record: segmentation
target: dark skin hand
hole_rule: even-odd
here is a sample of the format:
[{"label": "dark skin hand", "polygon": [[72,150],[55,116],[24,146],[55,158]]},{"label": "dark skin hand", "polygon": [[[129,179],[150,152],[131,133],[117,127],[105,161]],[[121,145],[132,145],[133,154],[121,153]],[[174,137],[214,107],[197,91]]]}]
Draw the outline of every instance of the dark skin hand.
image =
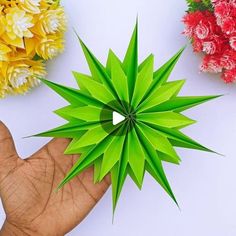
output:
[{"label": "dark skin hand", "polygon": [[74,179],[57,192],[54,191],[60,182],[65,176],[79,157],[75,155],[64,155],[63,153],[69,142],[67,139],[54,139],[41,149],[30,157],[24,160],[19,157],[17,153],[10,133],[3,123],[0,121],[0,195],[6,215],[6,220],[0,232],[0,236],[11,236],[15,235],[20,236],[30,235],[31,236],[60,236],[64,235],[70,231],[82,221],[105,193],[110,184],[110,178],[106,177],[104,181],[99,184],[93,185],[93,168],[89,169]]}]

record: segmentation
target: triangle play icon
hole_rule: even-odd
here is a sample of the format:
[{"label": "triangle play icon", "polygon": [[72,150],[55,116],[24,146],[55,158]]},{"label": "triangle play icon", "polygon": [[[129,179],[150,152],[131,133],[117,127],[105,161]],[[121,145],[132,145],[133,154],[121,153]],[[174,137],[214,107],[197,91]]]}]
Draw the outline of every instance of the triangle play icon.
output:
[{"label": "triangle play icon", "polygon": [[114,111],[113,114],[113,125],[116,125],[125,120],[125,117],[122,115]]}]

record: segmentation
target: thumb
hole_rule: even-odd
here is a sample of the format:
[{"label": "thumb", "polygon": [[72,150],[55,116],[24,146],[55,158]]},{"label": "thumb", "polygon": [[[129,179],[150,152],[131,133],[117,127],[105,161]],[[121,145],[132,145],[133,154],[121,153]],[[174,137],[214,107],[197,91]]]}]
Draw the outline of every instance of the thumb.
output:
[{"label": "thumb", "polygon": [[5,177],[8,173],[16,167],[17,163],[17,161],[19,158],[15,148],[14,142],[10,133],[6,126],[0,121],[0,180]]}]

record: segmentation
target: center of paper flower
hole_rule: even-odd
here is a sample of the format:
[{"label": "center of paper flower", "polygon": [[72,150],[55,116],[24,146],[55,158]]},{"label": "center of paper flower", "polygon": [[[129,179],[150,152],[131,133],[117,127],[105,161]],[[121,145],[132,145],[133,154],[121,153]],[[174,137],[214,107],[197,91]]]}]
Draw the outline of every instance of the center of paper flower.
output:
[{"label": "center of paper flower", "polygon": [[116,136],[121,136],[126,134],[132,130],[134,126],[136,117],[134,110],[127,102],[114,100],[105,105],[100,114],[100,119],[101,125],[105,131],[111,135]]},{"label": "center of paper flower", "polygon": [[131,121],[135,121],[135,114],[133,113],[129,113],[126,117],[126,119]]}]

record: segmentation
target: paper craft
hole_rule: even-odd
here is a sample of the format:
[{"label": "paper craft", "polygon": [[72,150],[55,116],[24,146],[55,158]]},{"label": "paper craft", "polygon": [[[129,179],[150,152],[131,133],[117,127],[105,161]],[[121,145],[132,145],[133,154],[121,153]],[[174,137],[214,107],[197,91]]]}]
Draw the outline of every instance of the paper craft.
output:
[{"label": "paper craft", "polygon": [[36,77],[44,77],[46,74],[45,62],[48,60],[53,58],[63,51],[64,47],[64,34],[66,27],[66,22],[64,8],[60,6],[60,0],[0,0],[0,99],[10,94],[24,94],[41,82]]},{"label": "paper craft", "polygon": [[185,25],[184,34],[189,38],[191,43],[192,43],[194,52],[203,54],[203,59],[200,68],[201,71],[215,74],[220,74],[222,79],[226,83],[232,83],[236,81],[236,23],[236,5],[235,1],[221,0],[187,0],[188,7],[187,14],[182,18]]},{"label": "paper craft", "polygon": [[141,190],[145,172],[148,171],[177,204],[177,202],[167,179],[162,165],[162,161],[179,164],[180,158],[172,146],[202,150],[212,152],[212,151],[178,131],[183,128],[196,122],[180,113],[185,110],[217,97],[217,96],[182,97],[177,96],[186,80],[167,81],[169,76],[182,53],[183,48],[158,70],[154,71],[154,55],[152,54],[138,66],[138,28],[136,24],[124,61],[120,61],[114,52],[110,49],[106,67],[104,67],[81,40],[79,40],[91,71],[91,76],[75,72],[73,73],[80,89],[71,88],[45,80],[42,81],[71,104],[56,111],[58,115],[65,119],[68,123],[52,130],[42,133],[36,136],[72,138],[71,142],[64,154],[81,154],[80,158],[58,187],[61,188],[72,179],[91,166],[95,168],[94,179],[95,183],[102,181],[107,174],[111,173],[113,200],[114,211],[125,180],[128,174]]}]

